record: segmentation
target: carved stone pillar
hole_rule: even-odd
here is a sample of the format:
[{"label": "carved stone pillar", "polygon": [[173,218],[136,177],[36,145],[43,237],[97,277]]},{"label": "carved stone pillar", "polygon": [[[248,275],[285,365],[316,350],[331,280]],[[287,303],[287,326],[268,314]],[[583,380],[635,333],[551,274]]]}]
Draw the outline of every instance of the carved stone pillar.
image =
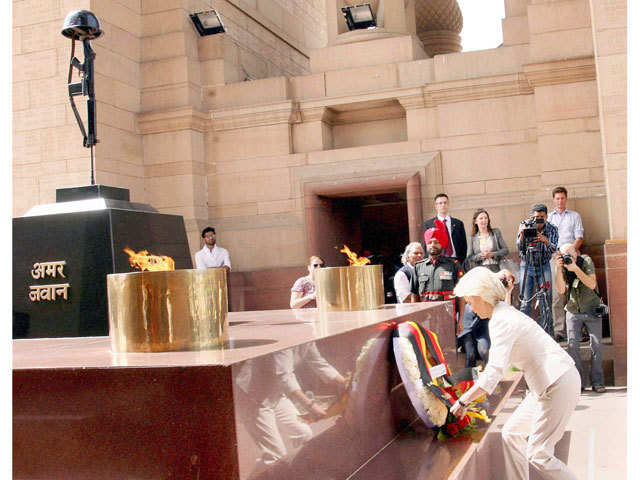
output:
[{"label": "carved stone pillar", "polygon": [[460,9],[456,0],[415,0],[415,9],[416,31],[419,38],[423,43],[425,50],[429,56],[449,53],[460,52],[462,49],[460,33],[463,25],[463,19]]}]

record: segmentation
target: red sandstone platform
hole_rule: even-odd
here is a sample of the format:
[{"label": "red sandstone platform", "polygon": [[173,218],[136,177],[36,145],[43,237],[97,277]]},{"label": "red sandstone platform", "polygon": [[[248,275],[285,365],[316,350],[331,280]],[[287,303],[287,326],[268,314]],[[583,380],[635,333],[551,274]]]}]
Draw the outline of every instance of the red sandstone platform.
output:
[{"label": "red sandstone platform", "polygon": [[[307,479],[374,478],[361,475],[381,454],[415,418],[394,366],[390,342],[392,322],[414,320],[437,333],[449,364],[457,369],[453,325],[443,303],[389,306],[378,311],[321,313],[313,309],[230,313],[230,344],[223,350],[142,354],[112,354],[108,337],[14,340],[13,345],[13,466],[15,478],[105,479],[120,478],[214,479],[303,478]],[[292,409],[286,393],[296,386],[330,410],[331,416],[309,423]],[[458,442],[444,471],[462,467],[470,445]],[[328,379],[337,372],[351,380],[345,392]],[[431,432],[422,433],[421,465],[431,454],[425,449]],[[433,454],[434,465],[440,465],[439,454]]]}]

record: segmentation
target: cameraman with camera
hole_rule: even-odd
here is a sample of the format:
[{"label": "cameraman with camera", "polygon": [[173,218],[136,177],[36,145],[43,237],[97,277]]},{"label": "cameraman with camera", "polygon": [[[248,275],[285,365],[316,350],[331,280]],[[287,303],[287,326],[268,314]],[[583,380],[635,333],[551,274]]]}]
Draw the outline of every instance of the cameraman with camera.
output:
[{"label": "cameraman with camera", "polygon": [[543,204],[537,204],[532,207],[532,213],[531,217],[521,222],[517,237],[517,246],[521,260],[520,277],[520,310],[528,316],[531,312],[531,304],[537,297],[540,313],[539,324],[549,335],[554,336],[552,314],[551,310],[552,300],[551,284],[552,280],[550,262],[557,247],[558,231],[555,226],[547,222],[547,207]]},{"label": "cameraman with camera", "polygon": [[602,364],[602,320],[601,315],[605,313],[607,308],[602,302],[598,294],[594,263],[587,254],[578,255],[574,244],[566,243],[559,248],[562,255],[556,255],[555,260],[558,267],[554,283],[558,293],[563,294],[567,291],[566,322],[568,342],[568,352],[574,360],[581,377],[583,391],[587,388],[579,352],[582,324],[584,323],[589,333],[591,354],[591,368],[590,375],[591,385],[594,392],[601,393],[605,391]]}]

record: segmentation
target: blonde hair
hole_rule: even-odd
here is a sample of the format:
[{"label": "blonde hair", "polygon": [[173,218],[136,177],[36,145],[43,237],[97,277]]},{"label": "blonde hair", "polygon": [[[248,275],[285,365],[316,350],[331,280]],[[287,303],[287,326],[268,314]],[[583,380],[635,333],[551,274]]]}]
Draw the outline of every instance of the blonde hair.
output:
[{"label": "blonde hair", "polygon": [[497,274],[484,267],[476,267],[465,274],[458,282],[454,290],[454,296],[463,297],[478,296],[488,303],[494,306],[500,301],[504,300],[507,291],[500,278]]}]

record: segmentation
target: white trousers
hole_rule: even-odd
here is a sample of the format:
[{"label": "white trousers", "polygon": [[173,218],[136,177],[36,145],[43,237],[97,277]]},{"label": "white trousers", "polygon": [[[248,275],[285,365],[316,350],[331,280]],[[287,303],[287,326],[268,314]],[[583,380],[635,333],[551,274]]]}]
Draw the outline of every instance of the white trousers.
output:
[{"label": "white trousers", "polygon": [[544,394],[539,396],[532,392],[528,394],[503,427],[502,432],[506,479],[513,480],[518,479],[529,480],[529,463],[546,479],[565,479],[578,480],[554,454],[555,445],[563,436],[566,426],[580,396],[581,386],[580,376],[576,368],[572,368],[547,388]]}]

